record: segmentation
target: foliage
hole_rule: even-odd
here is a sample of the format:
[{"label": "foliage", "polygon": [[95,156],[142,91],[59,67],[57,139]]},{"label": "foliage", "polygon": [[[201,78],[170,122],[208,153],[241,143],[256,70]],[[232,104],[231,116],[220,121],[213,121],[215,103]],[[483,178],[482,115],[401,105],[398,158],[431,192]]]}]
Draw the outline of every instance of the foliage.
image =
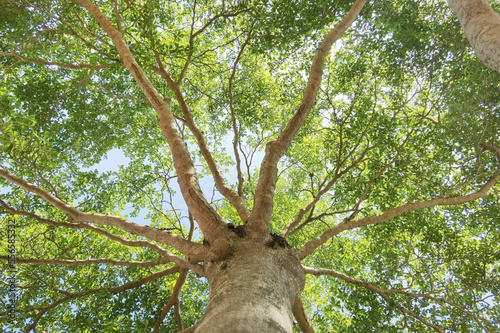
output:
[{"label": "foliage", "polygon": [[[415,2],[382,0],[369,3],[349,31],[335,45],[325,65],[323,81],[312,112],[280,162],[271,229],[279,233],[332,181],[331,187],[290,233],[287,241],[298,250],[326,230],[342,222],[374,216],[403,205],[443,197],[459,197],[479,190],[499,167],[494,153],[483,144],[500,146],[499,74],[485,68],[474,56],[449,8],[441,1],[430,0]],[[156,114],[127,69],[112,42],[89,13],[73,2],[52,0],[23,1],[7,0],[0,15],[0,60],[2,69],[0,91],[0,166],[85,212],[117,215],[188,238],[191,226],[186,206],[181,200],[171,153],[159,129]],[[194,160],[207,198],[227,223],[242,224],[233,206],[214,188],[206,160],[199,151],[193,133],[188,130],[173,91],[154,70],[159,58],[174,80],[183,79],[181,89],[193,117],[224,177],[233,189],[237,190],[236,163],[232,142],[235,138],[232,115],[236,118],[245,204],[251,209],[266,142],[276,139],[300,104],[314,50],[325,33],[343,18],[353,3],[346,1],[197,1],[129,0],[96,2],[105,15],[120,30],[134,56],[163,97],[171,99],[178,128]],[[444,332],[499,331],[500,189],[497,183],[484,198],[466,204],[409,211],[382,223],[349,230],[334,236],[303,261],[306,266],[335,270],[364,283],[360,285],[338,277],[309,275],[303,299],[313,326],[319,332],[430,332],[434,324]],[[171,295],[179,273],[163,276],[137,287],[116,292],[111,289],[173,267],[172,263],[143,266],[105,264],[79,265],[19,264],[17,278],[21,287],[17,307],[21,328],[52,332],[87,332],[150,331]],[[17,209],[17,258],[84,260],[95,258],[126,262],[151,261],[161,257],[152,248],[124,244],[86,228],[62,228],[40,219],[71,223],[71,219],[39,197],[0,178],[2,226],[0,255],[7,255],[6,219]],[[179,303],[186,328],[200,319],[207,302],[207,283],[190,272],[182,290]],[[145,239],[113,226],[101,226],[104,231],[132,242]],[[117,149],[126,157],[121,161],[109,161],[113,170],[101,171],[96,165]],[[172,332],[178,328],[174,312],[169,313],[158,332]],[[0,295],[5,301],[8,290],[2,285]],[[195,233],[195,240],[201,243],[202,235]],[[371,287],[386,291],[382,296]],[[2,313],[2,326],[8,318]]]}]

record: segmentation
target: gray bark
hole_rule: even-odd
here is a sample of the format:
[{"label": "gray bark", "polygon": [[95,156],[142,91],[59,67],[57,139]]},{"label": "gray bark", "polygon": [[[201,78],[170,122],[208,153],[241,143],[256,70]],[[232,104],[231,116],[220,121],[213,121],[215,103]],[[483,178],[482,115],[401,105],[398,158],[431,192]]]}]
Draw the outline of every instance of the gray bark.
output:
[{"label": "gray bark", "polygon": [[292,306],[305,285],[305,274],[294,250],[289,247],[283,247],[277,244],[271,246],[242,238],[231,240],[231,253],[229,258],[215,262],[206,262],[206,271],[210,286],[210,300],[203,318],[197,326],[194,333],[219,333],[223,332],[242,333],[293,333],[293,325]]}]

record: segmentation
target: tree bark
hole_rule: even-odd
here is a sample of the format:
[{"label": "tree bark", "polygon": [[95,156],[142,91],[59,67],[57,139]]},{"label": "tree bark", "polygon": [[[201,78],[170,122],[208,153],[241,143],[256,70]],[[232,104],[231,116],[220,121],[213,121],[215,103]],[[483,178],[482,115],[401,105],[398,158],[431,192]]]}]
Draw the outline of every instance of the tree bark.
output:
[{"label": "tree bark", "polygon": [[271,243],[267,244],[257,243],[253,240],[238,237],[231,240],[231,254],[229,258],[216,262],[206,262],[206,271],[210,286],[210,300],[203,318],[196,327],[195,333],[218,333],[222,332],[243,333],[265,333],[274,332],[293,333],[293,327],[292,306],[305,285],[305,275],[295,252],[291,247]]},{"label": "tree bark", "polygon": [[487,0],[448,0],[448,3],[454,13],[457,17],[466,36],[477,56],[486,66],[500,72],[500,18],[499,13],[495,12]]}]

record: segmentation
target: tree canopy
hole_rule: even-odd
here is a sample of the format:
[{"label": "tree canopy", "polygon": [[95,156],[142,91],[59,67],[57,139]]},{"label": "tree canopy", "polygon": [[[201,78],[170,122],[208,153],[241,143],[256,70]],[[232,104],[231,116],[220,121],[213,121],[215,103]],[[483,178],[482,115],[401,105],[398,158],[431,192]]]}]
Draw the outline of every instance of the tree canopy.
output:
[{"label": "tree canopy", "polygon": [[[500,107],[499,73],[486,68],[476,57],[450,8],[442,1],[369,0],[352,25],[339,32],[354,1],[192,0],[136,0],[112,1],[4,0],[0,14],[0,177],[1,246],[2,272],[7,273],[7,218],[15,218],[18,293],[15,328],[29,332],[174,332],[193,325],[201,318],[208,301],[208,285],[196,251],[226,222],[236,229],[249,221],[265,221],[248,226],[250,231],[265,228],[297,250],[308,277],[301,297],[308,320],[317,332],[491,332],[500,330],[500,185]],[[331,31],[340,36],[318,69],[314,68]],[[113,152],[125,156],[108,171],[98,167]],[[209,228],[203,218],[209,215],[221,223]],[[9,297],[6,282],[0,288],[2,303]],[[9,327],[6,311],[0,310],[2,327]],[[307,103],[312,111],[300,114]]]}]

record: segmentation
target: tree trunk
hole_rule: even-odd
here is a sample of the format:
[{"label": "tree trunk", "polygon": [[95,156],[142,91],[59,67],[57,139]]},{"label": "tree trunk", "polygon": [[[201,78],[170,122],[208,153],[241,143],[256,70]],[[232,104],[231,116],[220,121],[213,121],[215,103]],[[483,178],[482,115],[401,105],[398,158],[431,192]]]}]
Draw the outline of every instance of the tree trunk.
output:
[{"label": "tree trunk", "polygon": [[479,59],[488,67],[496,70],[500,72],[500,16],[491,7],[487,0],[448,0],[449,5],[457,17],[466,36]]},{"label": "tree trunk", "polygon": [[303,289],[305,282],[305,275],[297,256],[293,249],[278,241],[264,244],[242,238],[237,238],[231,247],[231,256],[225,260],[214,262],[206,262],[206,269],[210,286],[210,300],[203,318],[197,326],[195,333],[213,333],[229,332],[236,333],[272,333],[276,332],[293,333],[292,306]]}]

